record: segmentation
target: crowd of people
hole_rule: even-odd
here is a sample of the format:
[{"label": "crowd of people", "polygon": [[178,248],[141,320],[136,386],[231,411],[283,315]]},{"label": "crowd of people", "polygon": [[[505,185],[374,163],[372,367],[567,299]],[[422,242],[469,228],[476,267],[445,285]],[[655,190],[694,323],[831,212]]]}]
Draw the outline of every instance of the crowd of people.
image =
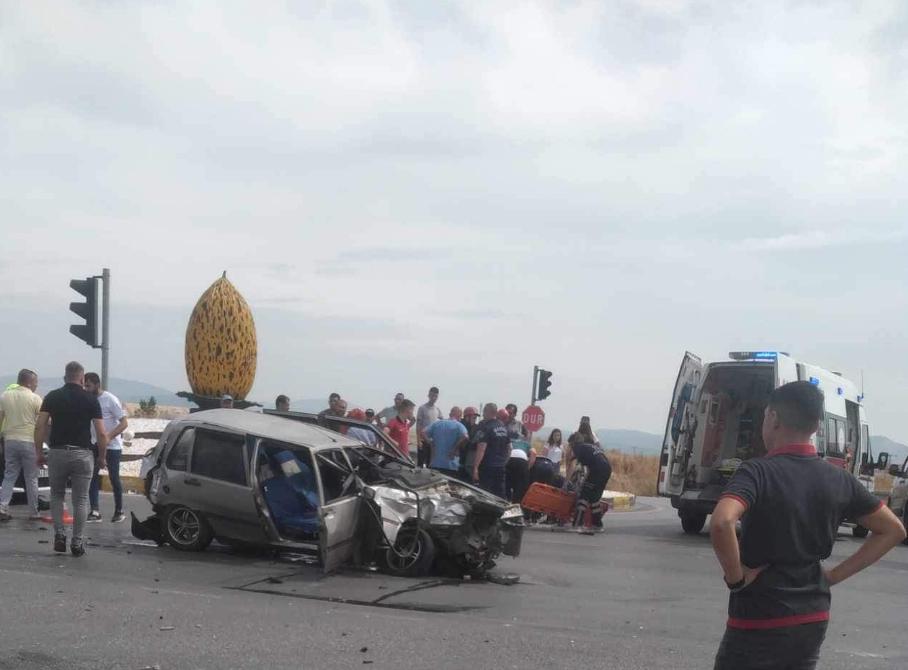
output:
[{"label": "crowd of people", "polygon": [[[520,504],[533,481],[560,487],[573,480],[574,469],[583,465],[586,474],[579,489],[575,525],[587,531],[602,524],[600,500],[612,470],[587,417],[583,417],[577,430],[565,442],[559,429],[552,430],[545,445],[537,452],[530,442],[530,434],[518,417],[518,407],[511,402],[500,409],[496,403],[488,402],[482,408],[453,406],[446,416],[438,405],[439,388],[431,387],[426,402],[419,406],[398,392],[391,405],[381,410],[350,408],[340,394],[332,393],[320,417],[345,417],[371,425],[388,436],[404,458],[410,459],[411,436],[415,436],[417,466],[427,467],[475,485],[501,498]],[[39,518],[38,469],[47,464],[50,487],[50,506],[55,532],[54,549],[65,553],[67,546],[64,521],[64,496],[68,482],[72,488],[73,528],[69,549],[77,557],[85,553],[84,526],[86,522],[100,522],[99,471],[106,468],[114,497],[113,524],[125,521],[120,470],[122,435],[129,423],[121,401],[102,387],[99,376],[73,361],[65,367],[63,386],[48,393],[43,399],[36,393],[39,378],[33,370],[21,369],[17,379],[0,396],[0,434],[3,438],[5,470],[0,491],[0,523],[12,518],[9,508],[16,482],[23,477],[30,518]],[[377,444],[376,432],[356,425],[343,427],[348,435],[368,445]],[[290,411],[290,399],[285,395],[276,397],[275,410]],[[234,404],[230,396],[223,396],[220,406],[231,409]],[[50,447],[45,456],[44,443]]]},{"label": "crowd of people", "polygon": [[[9,385],[0,397],[0,432],[3,438],[5,470],[0,492],[0,522],[12,519],[9,508],[16,480],[23,476],[30,519],[39,519],[38,478],[39,469],[47,464],[50,489],[50,506],[54,529],[54,550],[61,553],[68,549],[64,521],[64,497],[68,483],[72,488],[73,528],[69,549],[75,557],[85,554],[84,528],[85,522],[100,522],[99,491],[99,470],[106,467],[114,496],[115,507],[111,523],[124,522],[123,494],[119,471],[122,449],[121,436],[128,426],[126,413],[119,399],[103,389],[99,375],[85,371],[81,364],[71,361],[65,368],[63,386],[48,393],[43,399],[37,394],[38,376],[34,371],[25,368],[19,372],[16,383]],[[49,447],[46,457],[43,449],[45,442]]]},{"label": "crowd of people", "polygon": [[[475,485],[499,497],[519,504],[534,481],[561,488],[574,481],[575,470],[582,465],[585,471],[578,493],[578,502],[574,525],[585,532],[601,527],[603,511],[601,498],[611,475],[611,467],[599,441],[592,430],[589,417],[583,416],[577,429],[565,442],[559,429],[553,429],[539,452],[530,441],[531,435],[518,417],[518,406],[510,402],[500,409],[496,403],[485,403],[481,414],[474,406],[452,406],[446,417],[438,405],[439,389],[433,386],[428,391],[427,401],[418,407],[402,393],[396,393],[392,404],[377,412],[373,409],[348,408],[348,404],[338,392],[330,394],[327,408],[318,413],[321,418],[345,417],[375,426],[390,438],[404,457],[410,459],[411,437],[415,436],[416,462],[419,467],[427,467]],[[347,435],[373,447],[377,439],[373,431],[355,427],[343,427]],[[285,394],[275,399],[275,410],[290,411],[290,400]]]}]

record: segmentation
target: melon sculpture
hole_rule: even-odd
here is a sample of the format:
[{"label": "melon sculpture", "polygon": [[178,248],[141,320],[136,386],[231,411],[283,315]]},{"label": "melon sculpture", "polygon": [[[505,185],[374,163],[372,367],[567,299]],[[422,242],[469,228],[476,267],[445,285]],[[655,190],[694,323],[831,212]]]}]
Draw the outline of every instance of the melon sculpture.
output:
[{"label": "melon sculpture", "polygon": [[200,298],[192,311],[186,333],[185,346],[185,363],[188,380],[194,394],[214,398],[229,394],[236,400],[243,400],[251,389],[255,377],[257,356],[257,341],[252,313],[246,301],[229,280],[224,272],[223,276],[213,283]]}]

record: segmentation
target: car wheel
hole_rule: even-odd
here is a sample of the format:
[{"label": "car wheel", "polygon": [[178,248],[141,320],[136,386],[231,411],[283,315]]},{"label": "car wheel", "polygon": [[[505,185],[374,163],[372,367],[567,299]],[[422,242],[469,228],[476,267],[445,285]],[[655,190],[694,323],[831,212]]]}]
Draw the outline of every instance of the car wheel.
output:
[{"label": "car wheel", "polygon": [[382,556],[382,563],[385,571],[395,576],[408,577],[420,577],[428,574],[433,564],[435,556],[435,546],[432,537],[425,529],[412,525],[400,529],[397,536],[394,548],[386,548]]},{"label": "car wheel", "polygon": [[185,506],[174,506],[169,509],[165,517],[164,532],[168,543],[176,549],[183,551],[202,551],[210,544],[213,538],[213,533],[208,523],[201,514]]},{"label": "car wheel", "polygon": [[866,538],[870,531],[866,528],[857,524],[856,523],[852,529],[853,536],[857,538]]},{"label": "car wheel", "polygon": [[680,515],[682,527],[685,533],[695,535],[699,534],[705,525],[707,514],[696,514],[689,513]]}]

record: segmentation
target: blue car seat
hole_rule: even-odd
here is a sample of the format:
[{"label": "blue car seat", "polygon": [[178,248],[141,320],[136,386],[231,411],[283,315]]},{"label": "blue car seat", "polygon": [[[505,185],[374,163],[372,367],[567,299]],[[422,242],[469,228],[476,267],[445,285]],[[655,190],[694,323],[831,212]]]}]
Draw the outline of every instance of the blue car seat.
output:
[{"label": "blue car seat", "polygon": [[289,449],[266,454],[275,476],[263,482],[263,491],[265,500],[280,532],[288,536],[317,534],[319,527],[319,499],[317,485],[314,473],[310,465],[298,458]]}]

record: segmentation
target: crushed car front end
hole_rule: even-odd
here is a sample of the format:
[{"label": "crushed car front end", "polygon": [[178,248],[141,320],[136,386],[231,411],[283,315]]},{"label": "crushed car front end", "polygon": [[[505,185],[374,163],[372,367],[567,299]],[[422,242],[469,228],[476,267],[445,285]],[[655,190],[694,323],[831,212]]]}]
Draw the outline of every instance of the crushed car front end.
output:
[{"label": "crushed car front end", "polygon": [[524,528],[523,512],[519,505],[509,503],[475,487],[433,471],[394,466],[383,469],[384,479],[364,484],[364,496],[379,524],[385,544],[399,552],[407,552],[409,545],[398,537],[404,529],[417,526],[429,533],[435,552],[433,571],[454,575],[481,574],[492,568],[500,555],[519,556]]}]

